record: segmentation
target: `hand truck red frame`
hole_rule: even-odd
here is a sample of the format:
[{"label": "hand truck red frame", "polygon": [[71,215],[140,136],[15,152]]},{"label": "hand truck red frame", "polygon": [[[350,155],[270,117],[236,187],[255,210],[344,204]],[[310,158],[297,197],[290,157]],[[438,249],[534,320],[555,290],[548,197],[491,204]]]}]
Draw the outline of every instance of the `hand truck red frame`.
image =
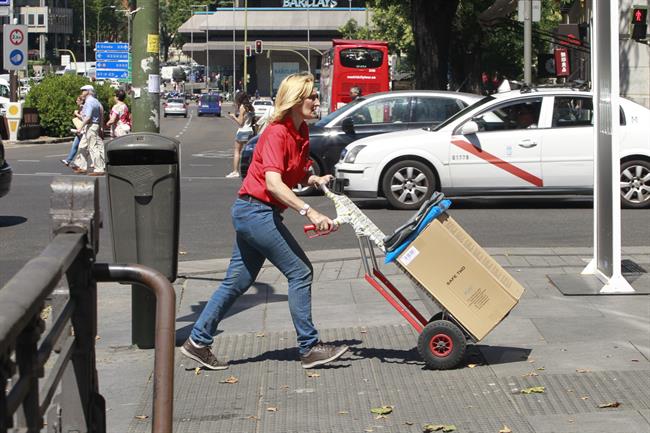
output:
[{"label": "hand truck red frame", "polygon": [[428,367],[441,370],[455,368],[464,358],[468,343],[477,341],[448,311],[397,262],[394,263],[410,278],[429,313],[429,319],[414,307],[393,283],[380,271],[374,248],[373,243],[383,250],[383,234],[358,208],[348,197],[332,193],[323,184],[321,188],[327,197],[334,201],[337,211],[334,228],[328,231],[317,231],[314,225],[304,225],[304,233],[315,232],[310,238],[329,234],[337,229],[339,224],[348,223],[352,225],[358,240],[361,258],[365,273],[364,278],[394,308],[398,311],[419,334],[417,347],[420,355]]}]

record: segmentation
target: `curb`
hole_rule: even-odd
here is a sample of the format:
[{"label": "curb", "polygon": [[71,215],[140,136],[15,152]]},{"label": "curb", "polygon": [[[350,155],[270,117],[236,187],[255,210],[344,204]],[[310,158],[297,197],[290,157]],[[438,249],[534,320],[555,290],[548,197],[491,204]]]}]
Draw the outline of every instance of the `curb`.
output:
[{"label": "curb", "polygon": [[74,137],[51,137],[53,138],[47,137],[49,138],[43,138],[26,140],[12,141],[8,140],[4,141],[4,144],[9,145],[22,145],[45,144],[54,144],[72,141]]}]

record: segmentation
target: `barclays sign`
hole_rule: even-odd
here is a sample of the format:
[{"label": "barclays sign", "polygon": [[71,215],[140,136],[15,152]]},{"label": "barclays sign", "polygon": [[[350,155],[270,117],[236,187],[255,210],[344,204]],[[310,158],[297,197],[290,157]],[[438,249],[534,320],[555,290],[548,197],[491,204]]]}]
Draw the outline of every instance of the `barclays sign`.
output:
[{"label": "barclays sign", "polygon": [[283,6],[281,7],[288,8],[335,8],[339,3],[335,0],[283,0]]}]

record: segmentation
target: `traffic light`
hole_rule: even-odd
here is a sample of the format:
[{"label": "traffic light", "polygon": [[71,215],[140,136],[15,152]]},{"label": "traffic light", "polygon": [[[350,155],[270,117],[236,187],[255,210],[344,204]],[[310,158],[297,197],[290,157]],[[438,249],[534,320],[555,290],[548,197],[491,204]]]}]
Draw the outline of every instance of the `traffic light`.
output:
[{"label": "traffic light", "polygon": [[631,38],[636,41],[645,40],[647,37],[647,7],[641,6],[634,6],[632,10],[632,15]]},{"label": "traffic light", "polygon": [[252,47],[249,45],[248,44],[245,48],[245,53],[246,57],[252,57]]},{"label": "traffic light", "polygon": [[256,40],[255,43],[255,53],[257,54],[261,54],[263,51],[263,44],[262,40]]}]

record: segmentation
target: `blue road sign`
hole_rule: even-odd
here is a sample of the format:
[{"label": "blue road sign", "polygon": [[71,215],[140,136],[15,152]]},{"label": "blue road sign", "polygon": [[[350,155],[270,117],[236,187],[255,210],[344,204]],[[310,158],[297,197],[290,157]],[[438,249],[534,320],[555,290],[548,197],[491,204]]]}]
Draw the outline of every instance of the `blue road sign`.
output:
[{"label": "blue road sign", "polygon": [[105,60],[122,61],[129,61],[129,53],[125,51],[110,52],[102,51],[97,51],[96,54],[96,60],[99,61]]},{"label": "blue road sign", "polygon": [[127,70],[101,70],[97,69],[96,72],[96,78],[99,79],[127,79],[129,75]]},{"label": "blue road sign", "polygon": [[0,6],[11,6],[11,0],[0,0]]},{"label": "blue road sign", "polygon": [[119,69],[128,70],[129,65],[129,61],[97,61],[96,64],[96,69]]},{"label": "blue road sign", "polygon": [[116,42],[97,42],[95,46],[95,51],[128,51],[129,49],[128,43]]},{"label": "blue road sign", "polygon": [[23,52],[19,49],[15,49],[10,52],[10,56],[9,57],[10,61],[13,65],[18,66],[22,64],[23,62],[24,56]]}]

